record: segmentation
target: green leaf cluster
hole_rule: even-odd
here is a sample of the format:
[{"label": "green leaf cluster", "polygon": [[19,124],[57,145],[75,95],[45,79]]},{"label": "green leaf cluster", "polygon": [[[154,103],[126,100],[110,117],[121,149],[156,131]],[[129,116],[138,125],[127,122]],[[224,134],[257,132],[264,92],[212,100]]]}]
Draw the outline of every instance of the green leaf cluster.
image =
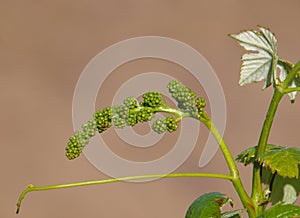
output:
[{"label": "green leaf cluster", "polygon": [[207,193],[202,195],[193,202],[188,209],[186,213],[185,218],[214,218],[218,217],[223,218],[236,218],[241,217],[241,213],[245,211],[243,210],[238,210],[230,211],[222,213],[221,209],[228,201],[232,207],[233,206],[232,201],[233,200],[227,197],[223,194],[218,192],[210,192],[212,193]]},{"label": "green leaf cluster", "polygon": [[[229,34],[229,36],[236,40],[247,52],[242,56],[242,64],[241,68],[239,84],[242,86],[247,84],[254,83],[264,80],[264,84],[263,89],[264,89],[272,85],[275,86],[281,86],[294,66],[295,65],[285,60],[283,60],[278,57],[277,46],[277,40],[275,36],[269,29],[259,26],[259,31],[254,30],[250,30],[244,31],[238,34]],[[299,74],[296,74],[286,88],[291,88],[300,87],[300,81]],[[297,92],[297,91],[288,92],[291,102],[294,102]]]},{"label": "green leaf cluster", "polygon": [[299,173],[298,166],[300,163],[300,148],[286,147],[281,146],[277,145],[269,144],[266,147],[265,151],[256,158],[257,146],[249,148],[237,155],[236,160],[246,165],[253,163],[256,161],[260,163],[264,167],[269,168],[273,174],[276,173],[282,177],[295,178],[299,178]]},{"label": "green leaf cluster", "polygon": [[237,161],[242,163],[245,165],[252,164],[256,162],[260,164],[263,169],[262,174],[262,181],[266,184],[268,188],[266,190],[270,193],[267,200],[273,204],[282,202],[292,204],[296,201],[300,191],[300,179],[299,175],[300,161],[300,148],[286,147],[281,146],[277,145],[269,144],[266,147],[265,151],[256,158],[255,157],[257,150],[258,146],[251,147],[238,154],[236,158]]}]

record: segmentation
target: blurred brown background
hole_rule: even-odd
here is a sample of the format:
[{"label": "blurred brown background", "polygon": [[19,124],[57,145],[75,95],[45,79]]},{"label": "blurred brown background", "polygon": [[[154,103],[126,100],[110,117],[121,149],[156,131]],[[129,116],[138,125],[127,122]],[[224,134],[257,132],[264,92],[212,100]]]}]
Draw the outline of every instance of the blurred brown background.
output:
[{"label": "blurred brown background", "polygon": [[[90,164],[84,156],[74,161],[68,161],[63,153],[68,137],[73,134],[72,119],[72,98],[76,83],[85,65],[98,53],[114,43],[136,36],[153,35],[169,37],[185,42],[200,52],[211,63],[223,86],[227,103],[227,124],[225,138],[234,155],[249,146],[256,144],[272,91],[261,91],[262,84],[239,87],[238,83],[241,49],[227,34],[234,33],[260,25],[268,27],[275,32],[279,42],[279,55],[285,59],[295,62],[300,58],[299,1],[180,1],[176,0],[156,1],[65,1],[33,1],[1,0],[0,5],[0,49],[1,143],[0,218],[15,217],[15,205],[19,194],[28,184],[43,185],[107,178]],[[205,192],[214,191],[224,192],[236,199],[237,197],[229,182],[215,179],[166,179],[140,184],[122,183],[31,193],[24,199],[19,217],[30,218],[71,217],[75,218],[122,217],[137,217],[150,218],[157,217],[178,218],[183,217],[188,206],[197,197]],[[300,105],[299,99],[292,106],[286,97],[279,108],[272,131],[270,142],[295,146],[299,146],[298,138]],[[201,146],[201,141],[193,154],[177,171],[228,172],[220,151],[204,169],[197,168]],[[177,71],[178,76],[183,69],[158,62],[152,70],[139,63],[133,63],[118,70],[126,73],[151,70],[166,72]],[[248,174],[252,170],[239,165],[243,179],[249,192],[251,178]],[[112,90],[120,84],[117,75],[110,83]],[[127,156],[126,149],[122,149],[120,155]],[[137,154],[147,157],[147,153],[140,152]],[[154,149],[164,155],[165,150]],[[236,200],[236,208],[241,204]]]}]

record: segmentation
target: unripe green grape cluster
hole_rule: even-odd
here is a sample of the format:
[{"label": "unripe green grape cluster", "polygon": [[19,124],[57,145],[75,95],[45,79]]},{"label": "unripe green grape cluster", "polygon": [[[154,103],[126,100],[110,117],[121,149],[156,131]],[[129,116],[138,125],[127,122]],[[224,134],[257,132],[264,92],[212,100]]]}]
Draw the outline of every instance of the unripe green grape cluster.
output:
[{"label": "unripe green grape cluster", "polygon": [[170,133],[178,129],[178,124],[183,117],[181,112],[188,113],[190,117],[199,118],[204,112],[203,108],[205,107],[206,103],[204,99],[197,97],[195,93],[175,79],[168,84],[168,88],[173,98],[177,101],[179,110],[168,107],[163,99],[163,95],[159,92],[147,92],[142,95],[143,102],[139,102],[135,97],[129,97],[124,100],[122,105],[107,107],[102,110],[98,110],[94,113],[93,120],[88,121],[88,123],[82,126],[82,131],[75,132],[74,136],[70,137],[66,149],[66,155],[69,159],[73,159],[79,156],[83,149],[89,142],[90,138],[94,136],[96,131],[102,133],[106,130],[111,127],[113,122],[115,128],[123,128],[126,126],[133,126],[140,122],[147,122],[151,120],[156,112],[166,112],[177,116],[176,120],[172,115],[165,118],[160,118],[153,122],[152,128],[156,133],[161,134],[167,131]]},{"label": "unripe green grape cluster", "polygon": [[192,100],[188,100],[183,102],[179,102],[178,104],[178,108],[182,109],[184,111],[193,112],[197,112],[197,108],[196,105],[195,100],[191,99]]},{"label": "unripe green grape cluster", "polygon": [[176,80],[172,80],[168,85],[168,87],[169,91],[174,99],[179,103],[186,102],[195,98],[196,98],[196,94],[190,89],[186,87],[178,81]]},{"label": "unripe green grape cluster", "polygon": [[148,92],[142,95],[144,101],[140,103],[138,101],[135,97],[129,97],[127,98],[123,101],[124,105],[114,106],[112,107],[113,115],[113,122],[115,127],[118,128],[123,128],[126,126],[133,126],[137,124],[139,122],[145,122],[150,121],[153,117],[154,113],[153,109],[162,105],[163,100],[162,95],[161,93],[157,92]]},{"label": "unripe green grape cluster", "polygon": [[154,108],[160,106],[161,106],[161,105],[163,101],[162,94],[159,92],[148,92],[144,94],[142,95],[144,96],[142,96],[144,100],[143,105],[146,106]]},{"label": "unripe green grape cluster", "polygon": [[112,117],[112,112],[111,107],[107,107],[102,110],[104,111],[97,110],[94,115],[94,119],[96,122],[98,132],[101,133],[105,131],[106,130],[111,127]]},{"label": "unripe green grape cluster", "polygon": [[77,158],[80,154],[82,152],[82,148],[80,144],[79,146],[79,143],[75,137],[71,137],[70,136],[69,141],[65,150],[66,150],[66,157],[71,160]]},{"label": "unripe green grape cluster", "polygon": [[159,134],[161,134],[165,132],[167,128],[166,121],[166,119],[164,118],[159,118],[157,119],[153,122],[152,127],[153,131],[154,131]]},{"label": "unripe green grape cluster", "polygon": [[123,102],[126,107],[130,109],[133,109],[138,108],[138,101],[135,97],[131,96],[131,97],[126,98]]},{"label": "unripe green grape cluster", "polygon": [[92,120],[89,120],[87,124],[82,125],[82,130],[84,131],[76,131],[73,137],[70,137],[69,140],[68,144],[66,148],[66,155],[68,158],[69,159],[73,159],[78,157],[82,151],[83,148],[89,143],[89,139],[94,136],[97,129],[96,121]]},{"label": "unripe green grape cluster", "polygon": [[198,113],[199,115],[203,115],[204,113],[204,109],[206,105],[206,102],[204,98],[198,97],[195,101],[196,109],[197,107]]},{"label": "unripe green grape cluster", "polygon": [[137,116],[136,114],[129,114],[127,121],[127,125],[130,126],[134,126],[138,123]]},{"label": "unripe green grape cluster", "polygon": [[137,116],[135,110],[135,109],[139,108],[139,103],[137,99],[135,97],[131,96],[132,97],[127,97],[123,102],[125,106],[129,109],[128,114],[126,121],[126,125],[129,126],[134,126],[138,123]]},{"label": "unripe green grape cluster", "polygon": [[198,118],[203,115],[204,111],[205,110],[203,110],[206,105],[206,103],[205,99],[198,97],[197,96],[192,90],[186,87],[178,81],[176,80],[172,80],[168,85],[169,92],[171,93],[172,97],[176,100],[178,104],[178,108],[179,108],[184,111],[190,113],[192,117]]},{"label": "unripe green grape cluster", "polygon": [[145,107],[141,109],[137,112],[136,116],[137,120],[137,121],[142,122],[146,122],[151,120],[154,114],[153,110],[152,109],[148,107]]},{"label": "unripe green grape cluster", "polygon": [[176,121],[173,116],[168,116],[166,119],[166,123],[167,129],[170,133],[176,130],[177,130],[178,126]]},{"label": "unripe green grape cluster", "polygon": [[159,118],[153,122],[152,127],[152,128],[156,133],[161,134],[165,132],[166,131],[170,132],[170,133],[174,131],[178,128],[177,122],[174,118],[173,116],[169,116],[166,118]]},{"label": "unripe green grape cluster", "polygon": [[112,107],[112,111],[113,117],[112,115],[112,120],[114,124],[115,128],[123,128],[125,127],[127,123],[127,119],[129,114],[129,108],[124,105],[117,105]]},{"label": "unripe green grape cluster", "polygon": [[67,158],[71,160],[77,158],[81,153],[84,147],[89,143],[89,139],[94,136],[97,130],[100,134],[111,126],[111,121],[112,117],[111,108],[109,107],[105,107],[103,111],[97,110],[94,115],[94,119],[93,120],[89,120],[87,124],[82,125],[82,131],[76,131],[74,135],[75,136],[70,137],[66,149],[66,154]]}]

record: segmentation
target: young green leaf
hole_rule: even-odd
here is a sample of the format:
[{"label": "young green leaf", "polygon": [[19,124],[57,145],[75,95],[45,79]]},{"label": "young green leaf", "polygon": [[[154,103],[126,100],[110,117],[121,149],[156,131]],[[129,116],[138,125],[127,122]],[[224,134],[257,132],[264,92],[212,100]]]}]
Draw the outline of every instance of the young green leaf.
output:
[{"label": "young green leaf", "polygon": [[267,210],[264,214],[259,216],[258,218],[274,218],[272,217],[281,218],[295,218],[300,216],[300,207],[295,205],[289,204],[285,204],[279,203]]},{"label": "young green leaf", "polygon": [[[283,82],[294,66],[295,65],[287,61],[281,60],[278,61],[278,66],[277,66],[280,72],[279,73],[279,81],[277,82]],[[298,86],[299,88],[300,84],[300,80],[299,75],[296,75],[296,76],[292,81],[288,88],[294,88]],[[291,103],[294,103],[297,92],[296,91],[294,92],[288,93],[289,97],[290,97]]]},{"label": "young green leaf", "polygon": [[[249,164],[254,162],[255,161],[255,157],[257,149],[257,146],[252,147],[248,148],[247,149],[243,151],[239,154],[237,155],[236,160],[237,161],[244,164],[245,166]],[[281,146],[271,144],[267,144],[265,150],[266,151],[273,149],[278,149],[283,147]]]},{"label": "young green leaf", "polygon": [[239,84],[243,85],[264,80],[265,80],[264,88],[269,87],[272,83],[274,78],[277,76],[272,75],[276,73],[276,69],[272,69],[277,65],[277,41],[275,37],[272,32],[267,29],[263,27],[259,27],[260,32],[253,30],[245,31],[238,34],[230,34],[229,36],[237,40],[240,45],[249,53],[245,53],[242,57],[241,75],[240,76]]},{"label": "young green leaf", "polygon": [[[258,160],[264,167],[268,167],[271,171],[270,173],[274,174],[276,172],[279,176],[291,178],[299,178],[299,169],[298,165],[300,164],[300,148],[288,148],[276,145],[268,144],[264,153],[259,156]],[[242,152],[237,156],[236,160],[247,165],[255,161],[255,155],[257,148],[257,146],[251,147]]]},{"label": "young green leaf", "polygon": [[272,172],[273,173],[277,172],[277,174],[283,177],[294,178],[298,178],[299,174],[298,166],[300,163],[300,148],[282,147],[281,148],[273,149],[266,151],[259,156],[258,159],[260,163],[264,166],[269,167]]},{"label": "young green leaf", "polygon": [[210,192],[212,193],[207,193],[201,196],[194,201],[190,206],[185,216],[185,218],[203,218],[216,217],[220,217],[221,215],[221,210],[220,208],[230,199],[227,197],[225,197],[225,195],[218,192]]}]

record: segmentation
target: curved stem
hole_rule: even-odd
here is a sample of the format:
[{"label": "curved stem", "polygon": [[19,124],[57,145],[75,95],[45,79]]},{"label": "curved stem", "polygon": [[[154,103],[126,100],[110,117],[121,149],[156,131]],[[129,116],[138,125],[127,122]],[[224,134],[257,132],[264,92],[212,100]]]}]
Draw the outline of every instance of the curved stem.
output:
[{"label": "curved stem", "polygon": [[159,178],[163,177],[164,178],[168,178],[189,177],[198,177],[217,178],[229,180],[232,180],[233,178],[232,176],[223,174],[200,173],[174,173],[172,174],[153,174],[149,175],[133,176],[119,178],[115,178],[102,180],[96,180],[81,182],[62,184],[47,186],[42,186],[38,187],[31,184],[22,192],[18,199],[17,208],[16,214],[17,213],[18,214],[20,210],[21,203],[27,193],[34,191],[38,191],[49,190],[67,188],[82,186],[101,184],[111,183],[116,182],[143,179]]},{"label": "curved stem", "polygon": [[238,170],[233,157],[226,144],[222,136],[209,118],[204,119],[206,120],[201,120],[207,128],[208,128],[215,138],[219,145],[226,161],[228,165],[230,172],[233,177],[237,177],[239,174]]},{"label": "curved stem", "polygon": [[232,156],[222,136],[212,122],[206,115],[205,118],[201,119],[200,117],[200,120],[210,131],[213,135],[217,141],[221,149],[225,159],[228,165],[230,172],[232,176],[232,181],[233,185],[237,192],[244,206],[247,210],[249,217],[256,217],[254,208],[253,203],[251,199],[248,195],[244,187],[240,178],[238,169]]},{"label": "curved stem", "polygon": [[139,112],[142,108],[147,108],[151,109],[154,113],[160,112],[169,113],[167,114],[172,114],[181,118],[185,117],[190,116],[190,113],[181,111],[181,110],[174,108],[169,107],[165,105],[164,106],[160,106],[154,109],[155,108],[149,107],[140,106],[137,108],[131,109],[130,111],[131,113],[135,113]]},{"label": "curved stem", "polygon": [[156,108],[154,112],[162,112],[172,114],[177,116],[181,118],[190,116],[190,113],[186,112],[181,112],[183,111],[174,108],[163,106],[165,107],[160,107]]}]

